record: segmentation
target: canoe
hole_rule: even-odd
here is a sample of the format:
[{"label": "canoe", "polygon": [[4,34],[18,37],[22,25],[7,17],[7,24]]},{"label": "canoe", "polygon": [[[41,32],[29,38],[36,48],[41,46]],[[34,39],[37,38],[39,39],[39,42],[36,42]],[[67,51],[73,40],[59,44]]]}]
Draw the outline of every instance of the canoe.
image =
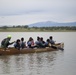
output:
[{"label": "canoe", "polygon": [[61,49],[62,51],[64,47],[64,43],[59,43],[61,44],[57,44],[53,45],[57,48],[51,47],[41,48],[37,48],[31,49],[33,48],[27,48],[21,49],[19,50],[13,47],[11,47],[5,50],[2,48],[0,48],[0,55],[10,55],[21,54],[34,53],[46,52],[51,51],[56,51]]}]

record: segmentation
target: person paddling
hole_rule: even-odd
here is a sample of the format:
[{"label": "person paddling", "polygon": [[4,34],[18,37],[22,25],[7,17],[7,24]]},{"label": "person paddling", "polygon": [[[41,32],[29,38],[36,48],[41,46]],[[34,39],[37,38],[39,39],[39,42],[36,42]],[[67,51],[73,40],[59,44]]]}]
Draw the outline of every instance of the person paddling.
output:
[{"label": "person paddling", "polygon": [[51,44],[54,45],[55,43],[55,41],[54,41],[52,36],[50,36],[49,39]]},{"label": "person paddling", "polygon": [[45,47],[51,47],[50,40],[48,38],[44,44]]},{"label": "person paddling", "polygon": [[15,41],[10,43],[9,41],[11,40],[11,35],[8,35],[7,38],[3,39],[1,43],[1,47],[5,49],[6,50],[10,44],[11,46]]}]

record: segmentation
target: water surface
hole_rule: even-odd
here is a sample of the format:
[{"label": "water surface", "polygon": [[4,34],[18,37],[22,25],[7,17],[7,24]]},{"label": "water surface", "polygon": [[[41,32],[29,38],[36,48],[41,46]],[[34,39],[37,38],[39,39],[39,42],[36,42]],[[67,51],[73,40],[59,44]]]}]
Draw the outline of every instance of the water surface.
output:
[{"label": "water surface", "polygon": [[58,42],[64,42],[65,46],[64,47],[64,51],[56,51],[50,52],[38,53],[24,54],[14,55],[4,56],[0,56],[0,75],[76,75],[76,32],[6,32],[8,33],[4,32],[0,32],[0,42],[3,38],[7,37],[8,34],[11,34],[12,36],[11,42],[12,41],[13,41],[19,38],[24,37],[25,39],[25,41],[27,41],[29,37],[33,37],[35,41],[37,36],[44,37],[44,41],[45,40],[51,35],[53,36],[55,41]]}]

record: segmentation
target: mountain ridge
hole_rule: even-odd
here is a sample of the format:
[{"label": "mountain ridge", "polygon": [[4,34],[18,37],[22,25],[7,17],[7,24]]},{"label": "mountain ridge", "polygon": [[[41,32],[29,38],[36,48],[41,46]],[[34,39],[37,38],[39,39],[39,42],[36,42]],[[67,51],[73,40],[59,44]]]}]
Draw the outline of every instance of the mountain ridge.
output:
[{"label": "mountain ridge", "polygon": [[47,21],[43,22],[39,22],[31,24],[29,24],[29,27],[45,27],[58,26],[76,26],[76,22],[70,22],[62,23],[50,21]]}]

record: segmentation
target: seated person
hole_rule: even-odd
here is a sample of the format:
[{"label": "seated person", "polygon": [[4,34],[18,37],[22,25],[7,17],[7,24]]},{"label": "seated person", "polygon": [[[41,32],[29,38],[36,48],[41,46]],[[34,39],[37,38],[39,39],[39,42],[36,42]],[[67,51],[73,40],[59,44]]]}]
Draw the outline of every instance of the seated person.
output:
[{"label": "seated person", "polygon": [[44,47],[51,47],[50,40],[48,38],[44,44]]},{"label": "seated person", "polygon": [[25,48],[26,48],[26,42],[24,42],[24,38],[22,36],[21,40],[20,45],[22,49]]},{"label": "seated person", "polygon": [[38,35],[37,40],[35,43],[38,48],[39,48],[40,41],[40,37]]},{"label": "seated person", "polygon": [[15,48],[19,50],[20,50],[20,40],[18,38],[14,45]]},{"label": "seated person", "polygon": [[34,45],[34,41],[32,37],[30,37],[27,43],[28,47],[30,48],[34,48],[35,46]]},{"label": "seated person", "polygon": [[52,45],[53,44],[51,44],[49,39],[48,38],[44,45],[46,47],[50,47],[56,49],[57,49],[57,47]]},{"label": "seated person", "polygon": [[41,37],[41,41],[44,45],[45,41],[43,39],[43,37]]},{"label": "seated person", "polygon": [[37,37],[37,41],[35,43],[37,48],[44,48],[44,46],[45,40],[44,42],[42,37],[40,38],[41,37]]},{"label": "seated person", "polygon": [[49,37],[50,42],[52,45],[55,44],[55,41],[54,41],[52,36]]}]

